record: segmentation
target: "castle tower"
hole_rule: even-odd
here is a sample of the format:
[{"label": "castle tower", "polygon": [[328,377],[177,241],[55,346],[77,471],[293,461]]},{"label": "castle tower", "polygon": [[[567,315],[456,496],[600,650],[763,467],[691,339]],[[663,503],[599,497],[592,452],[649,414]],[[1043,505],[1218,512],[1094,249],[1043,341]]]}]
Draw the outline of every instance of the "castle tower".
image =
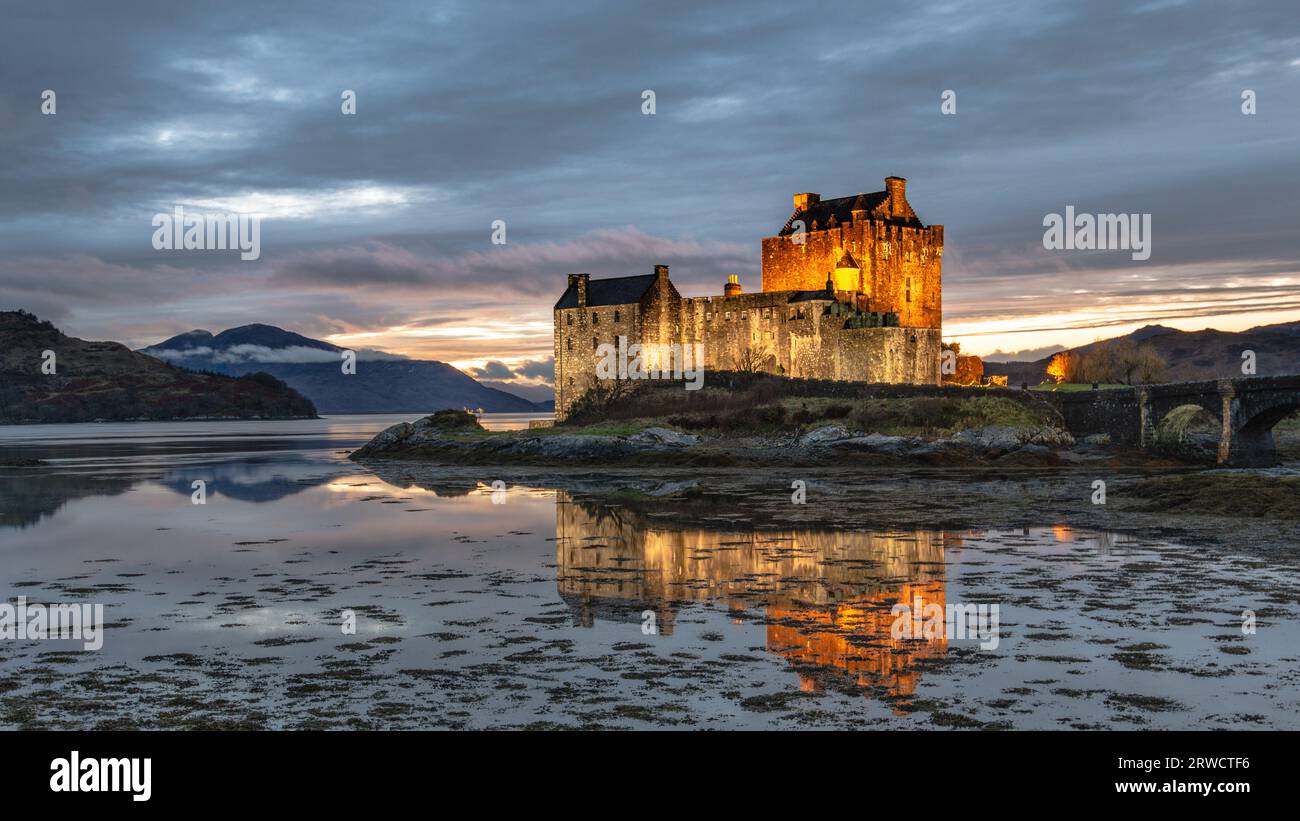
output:
[{"label": "castle tower", "polygon": [[897,315],[900,327],[941,329],[941,261],[943,245],[943,226],[924,224],[907,201],[905,178],[893,176],[884,179],[884,190],[826,199],[810,192],[793,196],[794,212],[778,234],[762,240],[762,288],[763,292],[824,290],[828,278],[834,281],[834,291],[854,294],[853,302],[864,310]]},{"label": "castle tower", "polygon": [[861,277],[861,270],[857,263],[849,252],[845,249],[836,265],[833,277],[834,290],[853,293],[863,291]]}]

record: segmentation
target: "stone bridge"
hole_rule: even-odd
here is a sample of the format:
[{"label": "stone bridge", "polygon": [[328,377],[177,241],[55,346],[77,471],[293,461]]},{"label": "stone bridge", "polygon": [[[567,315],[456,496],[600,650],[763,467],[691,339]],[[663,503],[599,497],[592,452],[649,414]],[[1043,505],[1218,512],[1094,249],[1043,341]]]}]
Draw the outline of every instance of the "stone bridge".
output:
[{"label": "stone bridge", "polygon": [[1156,444],[1158,426],[1171,415],[1206,410],[1218,420],[1220,429],[1217,463],[1228,466],[1269,466],[1277,463],[1272,432],[1274,425],[1300,407],[1300,375],[1269,377],[1254,377],[1198,382],[1162,384],[1115,389],[1048,394],[1059,409],[1070,432],[1077,437],[1105,433],[1118,443],[1149,449]]}]

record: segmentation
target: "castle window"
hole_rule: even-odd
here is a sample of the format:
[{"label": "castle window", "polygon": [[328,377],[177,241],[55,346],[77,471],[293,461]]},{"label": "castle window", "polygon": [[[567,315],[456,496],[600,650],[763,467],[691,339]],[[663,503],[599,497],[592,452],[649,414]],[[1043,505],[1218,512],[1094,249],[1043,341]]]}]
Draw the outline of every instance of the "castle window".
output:
[{"label": "castle window", "polygon": [[731,311],[727,311],[725,315],[725,317],[726,321],[730,321],[732,317],[732,313]]},{"label": "castle window", "polygon": [[593,336],[592,341],[592,349],[595,350],[598,348],[598,338]]},{"label": "castle window", "polygon": [[573,315],[571,312],[567,317],[567,324],[571,326],[573,323]]},{"label": "castle window", "polygon": [[706,312],[705,317],[706,321],[711,321],[712,319],[712,313],[710,312]]},{"label": "castle window", "polygon": [[592,324],[594,325],[598,324],[599,320],[599,316],[598,312],[592,312]]},{"label": "castle window", "polygon": [[908,276],[906,283],[906,300],[909,304],[912,300],[912,278]]},{"label": "castle window", "polygon": [[613,313],[613,321],[616,323],[620,322],[620,313],[617,309]]},{"label": "castle window", "polygon": [[572,338],[568,338],[567,340],[566,338],[566,346],[567,350],[572,351]]},{"label": "castle window", "polygon": [[740,319],[744,319],[748,316],[746,311],[742,311],[740,315]]}]

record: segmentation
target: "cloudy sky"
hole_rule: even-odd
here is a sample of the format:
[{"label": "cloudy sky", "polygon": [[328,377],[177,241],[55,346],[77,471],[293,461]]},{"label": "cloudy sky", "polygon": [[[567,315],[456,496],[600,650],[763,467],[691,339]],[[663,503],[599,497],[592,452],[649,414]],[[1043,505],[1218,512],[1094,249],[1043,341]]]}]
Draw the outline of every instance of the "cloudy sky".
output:
[{"label": "cloudy sky", "polygon": [[[626,276],[665,262],[684,294],[716,293],[728,272],[757,289],[760,237],[775,233],[790,215],[792,192],[815,191],[827,197],[881,189],[886,174],[907,177],[909,200],[925,222],[945,225],[944,302],[946,336],[983,355],[1077,344],[1147,324],[1234,329],[1300,319],[1300,11],[1296,3],[1094,2],[737,3],[391,2],[47,3],[5,4],[0,43],[0,308],[26,308],[76,336],[145,345],[180,331],[264,322],[344,345],[445,360],[501,378],[541,379],[551,347],[550,309],[571,271]],[[241,262],[238,252],[154,250],[152,217],[176,208],[262,214],[260,259]],[[1151,213],[1152,254],[1139,263],[1126,252],[1045,251],[1043,218],[1069,205],[1084,213]],[[491,244],[493,220],[506,222],[507,244]],[[956,92],[957,114],[940,113],[943,91]],[[340,112],[343,91],[356,93],[356,115]],[[656,114],[642,114],[642,91],[656,92]],[[1255,92],[1257,114],[1241,113],[1246,89]],[[40,111],[46,88],[56,93],[54,115]]]}]

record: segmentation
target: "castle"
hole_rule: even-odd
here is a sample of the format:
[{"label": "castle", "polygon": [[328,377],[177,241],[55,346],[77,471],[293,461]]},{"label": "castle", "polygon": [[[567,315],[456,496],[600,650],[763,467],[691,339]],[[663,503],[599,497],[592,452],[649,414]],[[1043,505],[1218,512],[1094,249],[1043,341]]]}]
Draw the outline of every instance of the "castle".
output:
[{"label": "castle", "polygon": [[670,280],[667,265],[656,265],[652,274],[592,280],[587,273],[569,274],[567,289],[554,307],[556,419],[561,421],[581,396],[597,384],[598,350],[625,337],[629,343],[662,346],[703,344],[704,370],[763,371],[801,378],[888,383],[936,384],[940,383],[942,225],[924,225],[906,200],[906,180],[890,176],[883,191],[824,200],[814,193],[795,194],[793,214],[777,235],[762,239],[761,292],[745,293],[737,275],[729,275],[722,296],[682,297]]}]

